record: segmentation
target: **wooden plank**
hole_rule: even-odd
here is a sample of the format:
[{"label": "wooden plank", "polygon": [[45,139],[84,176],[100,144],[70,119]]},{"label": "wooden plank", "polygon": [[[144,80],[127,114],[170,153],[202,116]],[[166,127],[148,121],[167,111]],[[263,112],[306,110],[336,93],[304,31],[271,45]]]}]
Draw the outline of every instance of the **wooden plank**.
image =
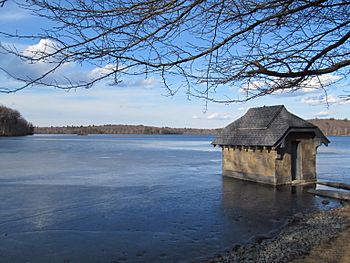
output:
[{"label": "wooden plank", "polygon": [[333,187],[347,190],[350,190],[350,186],[349,184],[337,182],[321,181],[322,182],[317,182],[317,184]]},{"label": "wooden plank", "polygon": [[344,200],[350,200],[350,192],[339,191],[333,190],[319,190],[309,189],[308,192],[317,195],[327,197]]}]

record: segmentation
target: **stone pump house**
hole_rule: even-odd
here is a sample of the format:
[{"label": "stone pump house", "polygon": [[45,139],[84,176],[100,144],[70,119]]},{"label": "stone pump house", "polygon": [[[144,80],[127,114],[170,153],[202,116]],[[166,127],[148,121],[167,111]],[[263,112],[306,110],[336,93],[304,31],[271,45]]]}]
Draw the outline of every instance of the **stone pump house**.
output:
[{"label": "stone pump house", "polygon": [[219,135],[212,143],[214,146],[219,145],[222,149],[222,171],[223,175],[245,180],[276,185],[316,181],[316,155],[317,149],[322,143],[327,146],[329,141],[324,135],[319,128],[308,122],[292,114],[282,105],[276,106],[267,106],[249,109],[246,114],[223,129]]}]

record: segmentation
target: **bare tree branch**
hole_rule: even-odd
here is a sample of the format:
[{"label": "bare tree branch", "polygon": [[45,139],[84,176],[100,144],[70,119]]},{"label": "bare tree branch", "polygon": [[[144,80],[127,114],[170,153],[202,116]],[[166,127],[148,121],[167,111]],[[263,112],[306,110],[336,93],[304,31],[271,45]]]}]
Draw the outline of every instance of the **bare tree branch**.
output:
[{"label": "bare tree branch", "polygon": [[[51,41],[47,49],[29,52],[21,52],[10,46],[3,46],[2,50],[32,64],[45,63],[52,66],[40,76],[30,77],[20,77],[4,68],[3,72],[16,79],[24,82],[22,87],[12,90],[2,90],[2,92],[13,92],[35,85],[44,85],[66,89],[83,87],[88,88],[97,82],[114,76],[115,83],[127,75],[159,75],[166,89],[171,96],[181,88],[185,88],[188,95],[203,98],[208,101],[228,103],[248,100],[285,90],[295,91],[306,87],[309,80],[325,74],[335,73],[347,76],[349,72],[350,60],[350,1],[332,0],[257,0],[249,1],[217,0],[213,1],[197,0],[192,1],[178,0],[92,0],[88,1],[74,0],[29,0],[21,6],[37,16],[55,22],[55,27],[33,35],[12,34],[8,32],[0,32],[4,37],[21,39],[26,38]],[[93,65],[102,69],[108,64],[119,64],[106,73],[91,79],[78,81],[71,79],[65,81],[53,80],[57,71],[64,67],[68,63],[73,63]],[[238,87],[253,85],[251,89],[247,89],[245,98],[218,97],[219,89],[226,86]],[[264,83],[263,87],[254,85],[258,82]],[[0,7],[7,0],[0,0]],[[179,83],[172,83],[175,77]]]},{"label": "bare tree branch", "polygon": [[8,0],[0,0],[0,7],[3,7],[4,5],[7,1]]}]

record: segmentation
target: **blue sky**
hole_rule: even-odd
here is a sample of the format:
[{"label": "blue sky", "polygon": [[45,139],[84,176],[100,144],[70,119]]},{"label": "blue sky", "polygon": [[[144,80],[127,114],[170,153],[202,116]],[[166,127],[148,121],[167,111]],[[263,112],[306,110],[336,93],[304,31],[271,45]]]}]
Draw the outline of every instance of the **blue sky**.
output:
[{"label": "blue sky", "polygon": [[[332,117],[342,119],[346,118],[350,119],[350,115],[348,110],[350,102],[340,100],[338,96],[348,89],[349,83],[345,81],[340,81],[328,89],[328,106],[325,102],[323,92],[316,89],[302,90],[296,93],[286,93],[267,96],[242,104],[229,104],[231,105],[209,103],[205,112],[205,101],[194,98],[187,99],[185,90],[181,90],[174,96],[168,96],[160,80],[156,77],[145,78],[144,76],[123,79],[122,85],[112,86],[103,81],[90,89],[81,89],[66,91],[45,87],[34,87],[11,94],[0,93],[0,104],[17,109],[21,112],[24,117],[35,125],[39,126],[107,124],[139,124],[159,126],[215,128],[224,126],[244,114],[248,108],[257,106],[283,104],[292,112],[304,118],[319,118]],[[31,17],[27,11],[19,10],[10,0],[0,11],[0,31],[5,31],[13,33],[17,30],[21,33],[35,33],[42,27],[48,26],[47,22]],[[39,73],[46,69],[46,64],[31,65],[12,57],[0,53],[0,64],[13,73],[25,76],[31,76]],[[85,68],[71,63],[61,71],[67,73],[76,78],[85,78],[93,74],[100,74],[102,69]],[[14,44],[21,50],[40,49],[49,40],[18,42],[0,37],[0,42],[7,44]],[[20,83],[11,79],[0,73],[0,87],[19,87]],[[231,97],[244,97],[244,87],[227,87],[227,94]],[[324,83],[338,79],[337,75],[326,75],[321,78]]]}]

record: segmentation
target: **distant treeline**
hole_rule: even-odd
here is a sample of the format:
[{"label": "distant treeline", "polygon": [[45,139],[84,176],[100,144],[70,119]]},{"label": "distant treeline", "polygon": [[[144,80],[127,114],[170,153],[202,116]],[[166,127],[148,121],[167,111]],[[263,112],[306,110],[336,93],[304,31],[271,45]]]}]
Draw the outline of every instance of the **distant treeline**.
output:
[{"label": "distant treeline", "polygon": [[332,118],[328,119],[316,119],[308,120],[312,123],[320,128],[326,136],[350,136],[350,121],[346,119],[342,120],[339,120]]},{"label": "distant treeline", "polygon": [[217,134],[221,129],[206,129],[184,128],[156,127],[151,126],[137,125],[101,125],[99,126],[91,125],[88,126],[76,126],[54,127],[35,127],[34,132],[40,134],[77,134],[81,135],[92,134],[156,134],[183,134],[202,135]]},{"label": "distant treeline", "polygon": [[33,125],[25,120],[17,110],[11,109],[4,106],[0,106],[0,136],[20,136],[33,134],[34,130]]},{"label": "distant treeline", "polygon": [[[215,135],[219,133],[222,129],[207,129],[185,128],[156,127],[151,126],[137,125],[101,125],[97,126],[93,125],[87,126],[76,126],[54,127],[34,127],[34,133],[43,134],[78,134],[82,135],[91,134],[156,134],[175,134],[208,135]],[[350,121],[346,120],[337,120],[330,118],[332,119],[314,119],[309,121],[320,128],[326,136],[350,136]]]}]

